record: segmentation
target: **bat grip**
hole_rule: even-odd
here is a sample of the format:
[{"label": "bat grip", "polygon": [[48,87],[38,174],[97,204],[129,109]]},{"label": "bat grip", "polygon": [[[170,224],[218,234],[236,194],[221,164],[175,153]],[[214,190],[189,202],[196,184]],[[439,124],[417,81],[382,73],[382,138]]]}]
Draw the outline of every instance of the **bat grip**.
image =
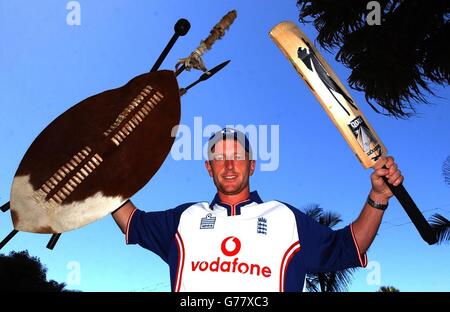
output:
[{"label": "bat grip", "polygon": [[[405,188],[402,183],[397,186],[395,186],[389,183],[387,178],[383,176],[383,179],[391,191],[397,199],[402,206],[424,241],[431,245],[437,243],[437,238],[436,234],[434,230],[427,221]],[[383,168],[387,169],[386,167]]]}]

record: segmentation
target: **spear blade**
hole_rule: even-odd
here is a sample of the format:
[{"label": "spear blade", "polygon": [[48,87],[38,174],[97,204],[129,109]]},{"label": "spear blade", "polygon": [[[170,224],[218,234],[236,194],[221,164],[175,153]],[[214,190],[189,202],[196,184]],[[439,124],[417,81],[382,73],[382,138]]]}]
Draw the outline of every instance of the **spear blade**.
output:
[{"label": "spear blade", "polygon": [[184,95],[189,89],[201,82],[209,79],[226,66],[232,60],[228,60],[216,66],[210,70],[202,74],[199,79],[189,85],[185,88],[181,88],[180,91],[180,95]]},{"label": "spear blade", "polygon": [[228,60],[220,64],[208,71],[204,73],[200,76],[199,81],[204,81],[210,78],[215,74],[225,67],[231,60]]}]

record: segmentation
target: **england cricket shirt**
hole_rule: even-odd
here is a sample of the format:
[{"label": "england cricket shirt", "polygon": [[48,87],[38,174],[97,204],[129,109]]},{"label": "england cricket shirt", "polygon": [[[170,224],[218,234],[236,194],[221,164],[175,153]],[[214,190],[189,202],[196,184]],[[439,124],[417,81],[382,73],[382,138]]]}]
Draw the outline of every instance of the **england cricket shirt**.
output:
[{"label": "england cricket shirt", "polygon": [[366,255],[360,253],[350,225],[335,231],[318,223],[296,208],[279,201],[263,202],[256,192],[251,192],[249,200],[233,205],[221,202],[217,194],[211,203],[204,202],[183,204],[173,209],[157,212],[144,212],[137,209],[131,214],[127,224],[126,239],[127,244],[137,244],[159,255],[170,266],[171,289],[177,291],[302,291],[306,273],[331,272],[351,267],[364,266],[368,263]]}]

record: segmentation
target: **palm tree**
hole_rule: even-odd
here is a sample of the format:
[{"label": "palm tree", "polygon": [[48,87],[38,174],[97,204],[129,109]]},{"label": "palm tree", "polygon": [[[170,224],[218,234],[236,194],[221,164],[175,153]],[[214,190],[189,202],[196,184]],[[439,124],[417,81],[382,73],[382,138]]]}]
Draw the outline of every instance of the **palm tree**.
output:
[{"label": "palm tree", "polygon": [[[341,271],[321,273],[309,274],[306,277],[306,289],[310,292],[333,292],[346,291],[351,281],[355,268],[349,268]],[[322,207],[314,203],[305,209],[305,214],[321,224],[332,228],[343,220],[342,219],[339,214],[331,212],[324,212]]]},{"label": "palm tree", "polygon": [[400,292],[400,290],[392,286],[381,286],[377,292]]},{"label": "palm tree", "polygon": [[381,21],[379,25],[370,25],[366,20],[371,11],[366,7],[369,1],[353,0],[327,1],[323,0],[298,0],[297,5],[300,11],[299,20],[303,23],[313,22],[318,32],[317,42],[328,51],[337,48],[336,59],[352,70],[348,80],[351,87],[365,93],[367,101],[375,111],[380,112],[378,108],[383,107],[383,114],[404,118],[415,112],[414,105],[419,102],[427,103],[424,93],[434,94],[428,84],[433,83],[445,86],[450,82],[450,46],[447,41],[450,36],[450,25],[449,20],[450,2],[446,0],[427,1],[423,0],[379,0]]},{"label": "palm tree", "polygon": [[438,244],[446,242],[450,242],[450,221],[443,216],[439,214],[435,213],[437,214],[433,214],[430,218],[429,221],[432,227],[435,231],[438,239]]},{"label": "palm tree", "polygon": [[444,180],[446,184],[450,185],[450,155],[449,155],[443,164],[442,169],[442,173],[444,177]]},{"label": "palm tree", "polygon": [[30,256],[28,251],[14,252],[14,251],[7,255],[0,254],[0,291],[9,291],[54,292],[60,292],[65,291],[65,283],[59,283],[53,280],[48,281],[46,276],[47,268],[40,262],[39,258]]},{"label": "palm tree", "polygon": [[[436,213],[430,217],[429,221],[431,225],[436,232],[438,240],[438,244],[450,241],[450,221],[442,215]],[[450,185],[450,154],[443,164],[442,169],[442,173],[444,177],[444,180],[446,184]]]}]

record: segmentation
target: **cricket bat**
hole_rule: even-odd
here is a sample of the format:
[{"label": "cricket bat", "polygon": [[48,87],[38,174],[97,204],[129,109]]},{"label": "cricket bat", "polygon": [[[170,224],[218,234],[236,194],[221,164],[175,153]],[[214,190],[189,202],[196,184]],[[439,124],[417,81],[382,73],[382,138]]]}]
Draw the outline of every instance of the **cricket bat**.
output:
[{"label": "cricket bat", "polygon": [[[345,87],[306,35],[293,22],[281,22],[270,31],[270,36],[283,53],[291,63],[310,89],[340,132],[354,153],[365,168],[373,167],[379,158],[388,152],[382,142]],[[433,244],[437,242],[436,234],[414,202],[402,184],[395,186],[391,184],[383,177],[387,185],[403,207],[423,239],[429,244]]]}]

